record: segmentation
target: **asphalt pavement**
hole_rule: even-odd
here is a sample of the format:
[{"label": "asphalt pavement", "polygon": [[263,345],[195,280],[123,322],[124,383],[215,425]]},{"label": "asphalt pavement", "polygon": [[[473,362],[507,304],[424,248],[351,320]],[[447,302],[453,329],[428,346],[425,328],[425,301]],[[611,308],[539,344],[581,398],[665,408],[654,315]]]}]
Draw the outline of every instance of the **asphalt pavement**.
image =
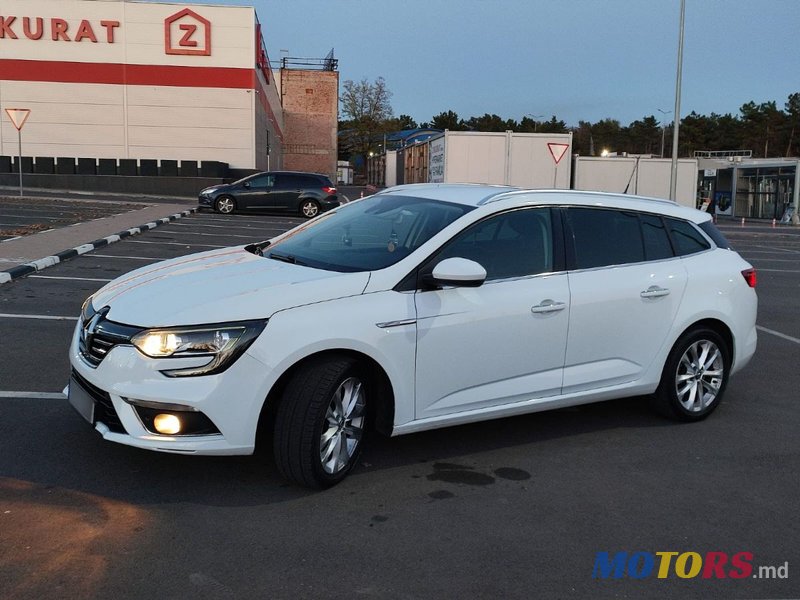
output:
[{"label": "asphalt pavement", "polygon": [[[371,437],[353,474],[334,489],[315,493],[283,482],[268,456],[222,458],[163,455],[104,442],[74,411],[60,394],[69,376],[67,349],[84,298],[115,277],[142,265],[199,251],[265,239],[302,221],[296,218],[270,215],[225,216],[198,212],[0,286],[0,456],[0,598],[399,598],[800,598],[796,569],[800,563],[800,495],[797,390],[800,386],[800,228],[772,228],[765,224],[721,225],[734,247],[759,270],[759,348],[751,364],[731,380],[723,405],[707,421],[686,425],[665,420],[650,411],[644,398],[625,399],[393,438]],[[789,565],[787,579],[680,577],[672,570],[666,578],[593,578],[597,552],[629,552],[751,552],[755,567]]]}]

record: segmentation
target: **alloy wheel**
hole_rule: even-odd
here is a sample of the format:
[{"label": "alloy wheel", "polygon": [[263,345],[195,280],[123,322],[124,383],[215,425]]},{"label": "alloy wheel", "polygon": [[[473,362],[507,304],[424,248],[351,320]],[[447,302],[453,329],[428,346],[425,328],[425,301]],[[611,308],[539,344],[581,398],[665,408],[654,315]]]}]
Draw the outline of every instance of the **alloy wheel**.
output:
[{"label": "alloy wheel", "polygon": [[232,198],[226,197],[222,197],[217,200],[217,209],[220,213],[225,214],[229,214],[233,212],[235,206]]},{"label": "alloy wheel", "polygon": [[326,412],[323,430],[320,440],[320,460],[324,471],[329,474],[335,474],[348,466],[357,449],[364,432],[366,400],[362,383],[357,377],[350,377],[341,383],[332,397]]},{"label": "alloy wheel", "polygon": [[301,209],[302,212],[305,217],[310,218],[314,217],[319,213],[319,208],[317,204],[313,201],[307,201],[302,204]]},{"label": "alloy wheel", "polygon": [[718,395],[724,380],[724,363],[722,351],[716,344],[708,340],[698,340],[688,347],[679,361],[675,381],[675,387],[678,400],[683,408],[690,412],[701,412],[714,402]]}]

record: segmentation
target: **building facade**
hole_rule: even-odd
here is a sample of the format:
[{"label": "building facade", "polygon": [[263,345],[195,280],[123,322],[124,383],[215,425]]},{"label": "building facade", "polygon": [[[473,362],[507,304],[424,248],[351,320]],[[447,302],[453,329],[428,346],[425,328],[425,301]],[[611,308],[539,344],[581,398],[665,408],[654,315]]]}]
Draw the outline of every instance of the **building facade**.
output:
[{"label": "building facade", "polygon": [[[272,71],[255,9],[248,7],[98,0],[3,0],[0,6],[0,108],[27,108],[32,111],[23,131],[25,156],[218,161],[237,169],[304,168],[335,175],[338,73],[306,77],[302,85],[302,101],[306,94],[329,97],[324,111],[296,104],[294,86],[280,87],[280,71]],[[305,136],[289,140],[287,127],[302,133],[304,119],[325,123],[334,132],[313,141],[319,157],[331,155],[331,161],[286,161],[284,151],[309,142]],[[13,156],[18,152],[17,132],[5,114],[0,111],[0,155]],[[283,101],[292,107],[287,113]]]}]

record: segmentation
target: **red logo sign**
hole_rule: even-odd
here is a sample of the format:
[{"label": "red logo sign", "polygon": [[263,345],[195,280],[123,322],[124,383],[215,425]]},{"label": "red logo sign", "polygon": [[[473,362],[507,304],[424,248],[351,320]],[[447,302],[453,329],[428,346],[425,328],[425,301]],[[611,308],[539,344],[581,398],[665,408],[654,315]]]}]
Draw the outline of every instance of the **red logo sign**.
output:
[{"label": "red logo sign", "polygon": [[190,9],[186,8],[169,17],[165,21],[165,52],[169,55],[188,55],[211,56],[211,22]]}]

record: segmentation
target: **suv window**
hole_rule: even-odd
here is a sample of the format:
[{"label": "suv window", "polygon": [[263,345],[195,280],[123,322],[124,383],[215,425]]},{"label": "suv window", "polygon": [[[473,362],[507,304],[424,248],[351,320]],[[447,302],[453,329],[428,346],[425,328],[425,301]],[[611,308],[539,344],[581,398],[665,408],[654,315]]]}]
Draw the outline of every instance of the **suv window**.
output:
[{"label": "suv window", "polygon": [[428,264],[433,265],[447,258],[458,257],[469,259],[481,264],[487,270],[487,281],[492,280],[533,275],[553,271],[553,250],[551,214],[548,208],[536,208],[511,211],[488,218],[470,227],[451,240]]},{"label": "suv window", "polygon": [[263,188],[272,187],[275,183],[275,176],[267,174],[262,174],[246,180],[251,188]]},{"label": "suv window", "polygon": [[645,261],[645,256],[641,229],[638,214],[625,211],[589,208],[571,208],[567,210],[569,223],[574,237],[575,268],[583,269],[640,262]]},{"label": "suv window", "polygon": [[646,260],[659,260],[673,257],[674,253],[666,227],[660,216],[656,215],[640,214]]},{"label": "suv window", "polygon": [[713,240],[718,247],[724,249],[730,249],[731,247],[728,241],[721,232],[711,220],[699,224],[700,229]]},{"label": "suv window", "polygon": [[665,218],[670,228],[673,242],[676,249],[676,253],[680,256],[688,255],[704,251],[710,249],[710,245],[703,235],[689,222],[671,218]]}]

